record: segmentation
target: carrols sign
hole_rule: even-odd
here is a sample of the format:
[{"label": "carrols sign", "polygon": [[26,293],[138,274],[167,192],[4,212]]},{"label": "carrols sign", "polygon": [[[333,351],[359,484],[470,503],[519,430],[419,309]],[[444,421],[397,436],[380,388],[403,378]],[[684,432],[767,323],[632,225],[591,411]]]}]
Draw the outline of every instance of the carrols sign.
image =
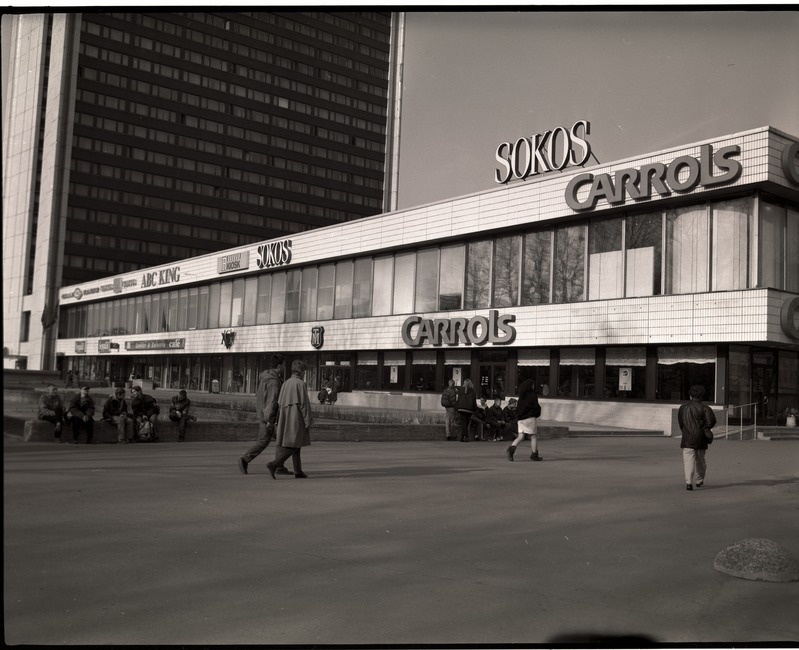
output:
[{"label": "carrols sign", "polygon": [[501,142],[496,150],[495,157],[500,166],[495,172],[495,181],[501,185],[514,178],[525,180],[529,176],[555,170],[561,170],[568,165],[581,166],[587,161],[591,154],[590,144],[580,135],[588,135],[590,131],[590,122],[580,119],[568,130],[564,127],[558,127],[551,131],[520,138],[514,142]]},{"label": "carrols sign", "polygon": [[[740,155],[740,146],[734,145],[723,147],[714,152],[711,145],[702,145],[700,149],[700,159],[686,155],[678,157],[668,164],[658,163],[647,164],[638,169],[630,168],[616,171],[614,175],[585,173],[576,175],[568,184],[565,194],[566,203],[575,211],[594,210],[599,199],[604,198],[611,205],[623,204],[628,197],[636,201],[651,199],[653,190],[664,197],[674,193],[690,192],[698,185],[707,187],[734,182],[742,172],[741,162],[730,158]],[[582,199],[577,194],[585,187],[589,189]],[[714,176],[715,171],[722,172]]]},{"label": "carrols sign", "polygon": [[512,324],[515,320],[515,315],[501,314],[496,310],[491,310],[488,317],[476,316],[470,319],[464,318],[438,319],[425,319],[419,316],[411,316],[404,321],[401,334],[404,342],[410,347],[419,347],[426,343],[435,346],[447,345],[451,346],[464,345],[483,345],[487,343],[498,345],[509,345],[516,339],[516,329]]}]

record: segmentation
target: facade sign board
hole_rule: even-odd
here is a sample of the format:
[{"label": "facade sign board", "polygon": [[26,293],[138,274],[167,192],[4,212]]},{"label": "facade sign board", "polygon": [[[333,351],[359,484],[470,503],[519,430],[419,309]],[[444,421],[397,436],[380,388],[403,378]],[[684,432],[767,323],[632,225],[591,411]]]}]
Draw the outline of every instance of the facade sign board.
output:
[{"label": "facade sign board", "polygon": [[250,251],[245,251],[241,252],[231,253],[217,258],[217,272],[220,274],[248,269],[249,267]]},{"label": "facade sign board", "polygon": [[85,340],[81,340],[79,341],[75,341],[75,353],[78,354],[85,354],[86,352],[86,342]]},{"label": "facade sign board", "polygon": [[619,367],[619,384],[618,391],[632,391],[632,367]]},{"label": "facade sign board", "polygon": [[176,266],[156,271],[148,272],[143,273],[141,283],[142,288],[156,287],[179,282],[180,278],[180,266]]},{"label": "facade sign board", "polygon": [[159,339],[132,341],[125,341],[125,349],[134,351],[141,350],[174,349],[183,349],[185,346],[185,338],[174,338],[170,339]]},{"label": "facade sign board", "polygon": [[292,259],[292,241],[288,239],[257,246],[258,257],[256,259],[256,263],[259,269],[267,269],[290,264]]},{"label": "facade sign board", "polygon": [[476,316],[472,318],[426,319],[419,316],[411,316],[404,321],[401,334],[404,342],[411,347],[421,347],[425,342],[437,348],[443,345],[482,345],[489,343],[496,345],[509,345],[516,339],[516,329],[512,324],[516,319],[515,315],[501,314],[496,310],[490,310],[488,317]]},{"label": "facade sign board", "polygon": [[98,339],[98,353],[111,353],[111,339]]}]

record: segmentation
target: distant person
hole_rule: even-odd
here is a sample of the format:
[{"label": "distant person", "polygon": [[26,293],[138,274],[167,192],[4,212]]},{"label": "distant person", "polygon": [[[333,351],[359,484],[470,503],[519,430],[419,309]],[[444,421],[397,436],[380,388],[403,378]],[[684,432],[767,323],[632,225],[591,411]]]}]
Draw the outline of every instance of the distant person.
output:
[{"label": "distant person", "polygon": [[516,437],[506,451],[508,460],[513,461],[516,447],[529,435],[531,443],[531,454],[530,459],[534,461],[541,461],[542,457],[538,454],[537,439],[537,419],[541,414],[541,408],[535,392],[535,384],[533,379],[527,379],[519,387],[519,396],[516,417],[518,432]]},{"label": "distant person", "polygon": [[102,419],[117,427],[117,444],[125,444],[129,443],[127,432],[128,420],[128,405],[125,396],[126,394],[125,389],[120,387],[116,389],[112,395],[105,402],[102,413]]},{"label": "distant person", "polygon": [[508,405],[503,410],[503,417],[505,433],[509,434],[514,439],[518,434],[518,412],[517,408],[518,404],[518,399],[512,398],[508,401]]},{"label": "distant person", "polygon": [[73,445],[78,443],[81,428],[85,429],[87,438],[86,444],[92,444],[95,407],[94,399],[89,395],[89,386],[84,386],[80,390],[71,400],[69,406],[70,421],[72,425],[73,441]]},{"label": "distant person", "polygon": [[480,398],[475,413],[472,415],[471,422],[475,425],[476,431],[474,438],[482,441],[486,440],[486,431],[488,428],[486,424],[486,413],[488,409],[486,398]]},{"label": "distant person", "polygon": [[75,380],[73,372],[70,370],[67,374],[65,386],[66,385],[67,388],[73,388],[74,386],[74,382]]},{"label": "distant person", "polygon": [[454,380],[450,379],[446,387],[442,393],[440,403],[445,409],[445,440],[450,441],[455,440],[454,430],[457,425],[457,413],[456,409],[457,393]]},{"label": "distant person", "polygon": [[[256,416],[258,423],[258,437],[256,441],[239,460],[239,468],[242,473],[247,474],[249,464],[266,449],[274,436],[274,430],[278,415],[278,399],[283,381],[285,370],[285,357],[281,354],[273,354],[270,358],[270,367],[260,373],[256,390],[255,403]],[[276,469],[276,473],[290,473],[281,465]]]},{"label": "distant person", "polygon": [[485,410],[485,421],[486,425],[489,429],[493,441],[498,441],[504,439],[505,427],[504,412],[501,406],[501,399],[498,397],[493,399],[493,404]]},{"label": "distant person", "polygon": [[157,429],[157,418],[160,412],[160,408],[157,403],[157,400],[151,396],[143,393],[141,386],[132,386],[130,407],[134,421],[134,440],[138,442],[157,441],[159,440]]},{"label": "distant person", "polygon": [[38,403],[38,419],[50,422],[54,424],[54,438],[56,443],[62,443],[61,434],[65,416],[63,403],[57,392],[56,386],[52,384],[48,386],[47,393],[40,396]]},{"label": "distant person", "polygon": [[464,380],[462,389],[459,393],[456,406],[461,425],[461,429],[460,442],[469,442],[469,428],[471,423],[471,419],[477,408],[476,395],[472,381],[468,378]]},{"label": "distant person", "polygon": [[716,426],[717,421],[714,413],[702,400],[705,394],[705,388],[700,385],[693,385],[689,390],[689,401],[680,406],[678,413],[678,423],[682,432],[681,443],[686,489],[693,490],[694,482],[697,488],[703,487],[706,471],[705,454],[709,443],[712,442],[712,428]]},{"label": "distant person", "polygon": [[275,429],[277,446],[275,460],[267,464],[267,468],[274,479],[278,467],[282,466],[290,456],[292,459],[295,478],[308,478],[302,470],[301,459],[301,448],[311,444],[310,435],[310,428],[312,424],[312,413],[306,385],[304,381],[304,376],[308,365],[303,361],[298,359],[292,362],[292,376],[283,383],[278,399],[279,415]]},{"label": "distant person", "polygon": [[181,389],[176,397],[172,398],[169,409],[169,419],[178,424],[179,441],[185,441],[187,422],[193,418],[189,412],[191,405],[191,400],[188,398],[186,390]]}]

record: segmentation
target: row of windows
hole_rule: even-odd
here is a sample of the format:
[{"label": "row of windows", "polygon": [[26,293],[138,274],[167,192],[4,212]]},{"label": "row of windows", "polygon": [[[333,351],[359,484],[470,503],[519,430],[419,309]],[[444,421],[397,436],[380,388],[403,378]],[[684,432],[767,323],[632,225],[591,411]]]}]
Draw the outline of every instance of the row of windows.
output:
[{"label": "row of windows", "polygon": [[792,209],[790,220],[785,206],[760,201],[759,273],[753,269],[755,241],[752,197],[557,227],[380,257],[367,257],[218,282],[209,285],[67,309],[67,337],[174,331],[246,325],[338,319],[451,310],[497,308],[589,300],[740,289],[759,285],[799,292],[799,213]]}]

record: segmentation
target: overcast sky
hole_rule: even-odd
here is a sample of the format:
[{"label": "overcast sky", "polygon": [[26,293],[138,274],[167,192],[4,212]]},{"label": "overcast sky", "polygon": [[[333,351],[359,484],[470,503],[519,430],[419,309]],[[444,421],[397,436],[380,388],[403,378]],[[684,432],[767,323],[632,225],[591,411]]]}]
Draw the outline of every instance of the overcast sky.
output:
[{"label": "overcast sky", "polygon": [[799,137],[799,11],[650,11],[408,12],[406,16],[404,76],[398,208],[402,209],[494,188],[495,150],[498,144],[588,119],[591,124],[590,144],[599,162],[606,163],[664,148],[769,125]]}]

